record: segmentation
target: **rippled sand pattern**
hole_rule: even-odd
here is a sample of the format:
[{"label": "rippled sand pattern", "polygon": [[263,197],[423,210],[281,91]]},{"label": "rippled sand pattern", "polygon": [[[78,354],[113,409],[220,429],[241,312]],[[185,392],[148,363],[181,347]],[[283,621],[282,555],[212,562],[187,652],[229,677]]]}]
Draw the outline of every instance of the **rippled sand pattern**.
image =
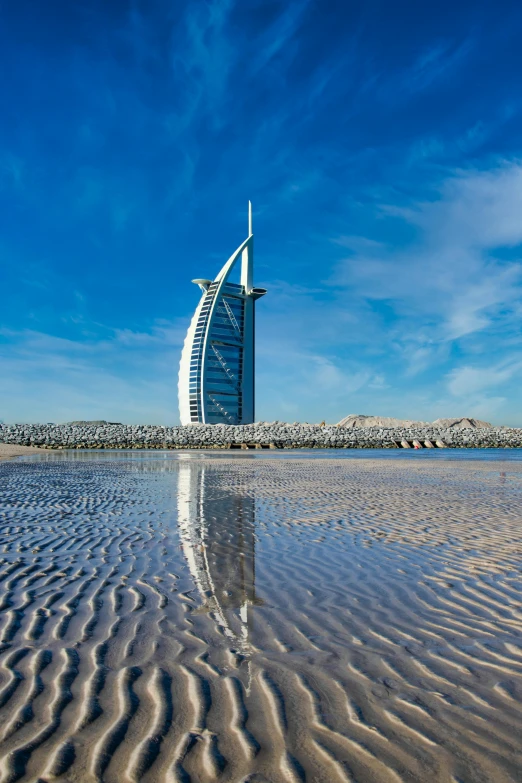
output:
[{"label": "rippled sand pattern", "polygon": [[174,783],[254,782],[381,783],[401,781],[468,783],[522,781],[522,463],[442,463],[365,460],[159,458],[155,459],[48,459],[0,464],[0,781],[83,781]]}]

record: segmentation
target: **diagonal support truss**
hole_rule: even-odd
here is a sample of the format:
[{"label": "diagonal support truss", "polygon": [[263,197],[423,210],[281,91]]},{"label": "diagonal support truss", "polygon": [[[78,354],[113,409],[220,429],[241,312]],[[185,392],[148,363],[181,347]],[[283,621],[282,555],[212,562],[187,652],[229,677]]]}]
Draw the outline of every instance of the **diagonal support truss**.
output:
[{"label": "diagonal support truss", "polygon": [[208,396],[214,405],[223,415],[226,418],[233,424],[237,423],[235,419],[214,397],[209,392]]},{"label": "diagonal support truss", "polygon": [[241,331],[238,324],[233,312],[230,306],[224,297],[222,301],[227,313],[238,339],[242,342],[242,338]]},{"label": "diagonal support truss", "polygon": [[228,378],[237,390],[241,389],[238,380],[234,374],[230,369],[226,363],[225,359],[213,343],[212,342],[211,346],[215,355],[217,358],[222,368],[226,374]]}]

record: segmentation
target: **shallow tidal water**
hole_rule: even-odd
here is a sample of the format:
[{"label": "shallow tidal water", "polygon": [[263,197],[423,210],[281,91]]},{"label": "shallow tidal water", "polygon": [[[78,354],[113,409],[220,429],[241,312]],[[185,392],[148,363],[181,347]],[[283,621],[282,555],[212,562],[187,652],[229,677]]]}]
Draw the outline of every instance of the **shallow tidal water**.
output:
[{"label": "shallow tidal water", "polygon": [[194,783],[317,783],[415,781],[426,783],[470,783],[522,781],[522,451],[342,451],[304,452],[57,452],[0,464],[0,783],[15,781]]}]

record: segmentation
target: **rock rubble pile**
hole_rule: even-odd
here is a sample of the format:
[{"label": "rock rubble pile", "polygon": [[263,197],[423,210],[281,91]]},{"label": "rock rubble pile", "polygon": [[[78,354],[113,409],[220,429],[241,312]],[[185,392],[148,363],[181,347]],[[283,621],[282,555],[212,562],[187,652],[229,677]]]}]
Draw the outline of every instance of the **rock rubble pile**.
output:
[{"label": "rock rubble pile", "polygon": [[415,439],[423,446],[426,440],[434,443],[438,440],[453,448],[522,448],[522,428],[493,427],[453,428],[429,424],[411,427],[373,427],[347,428],[335,425],[290,424],[274,422],[248,425],[201,425],[166,427],[150,425],[135,426],[109,423],[55,424],[0,424],[0,443],[37,446],[50,449],[224,449],[233,447],[314,448],[393,448],[405,441],[412,443]]}]

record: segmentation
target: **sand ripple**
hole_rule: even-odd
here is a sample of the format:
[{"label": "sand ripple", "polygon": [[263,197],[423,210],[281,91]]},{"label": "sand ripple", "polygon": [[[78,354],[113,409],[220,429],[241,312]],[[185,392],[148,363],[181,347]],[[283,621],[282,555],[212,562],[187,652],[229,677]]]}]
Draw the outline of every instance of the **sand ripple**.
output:
[{"label": "sand ripple", "polygon": [[0,782],[43,782],[256,783],[388,783],[392,781],[463,783],[520,781],[522,764],[522,463],[472,462],[445,463],[324,459],[210,459],[204,456],[158,455],[158,459],[48,459],[0,465]]}]

